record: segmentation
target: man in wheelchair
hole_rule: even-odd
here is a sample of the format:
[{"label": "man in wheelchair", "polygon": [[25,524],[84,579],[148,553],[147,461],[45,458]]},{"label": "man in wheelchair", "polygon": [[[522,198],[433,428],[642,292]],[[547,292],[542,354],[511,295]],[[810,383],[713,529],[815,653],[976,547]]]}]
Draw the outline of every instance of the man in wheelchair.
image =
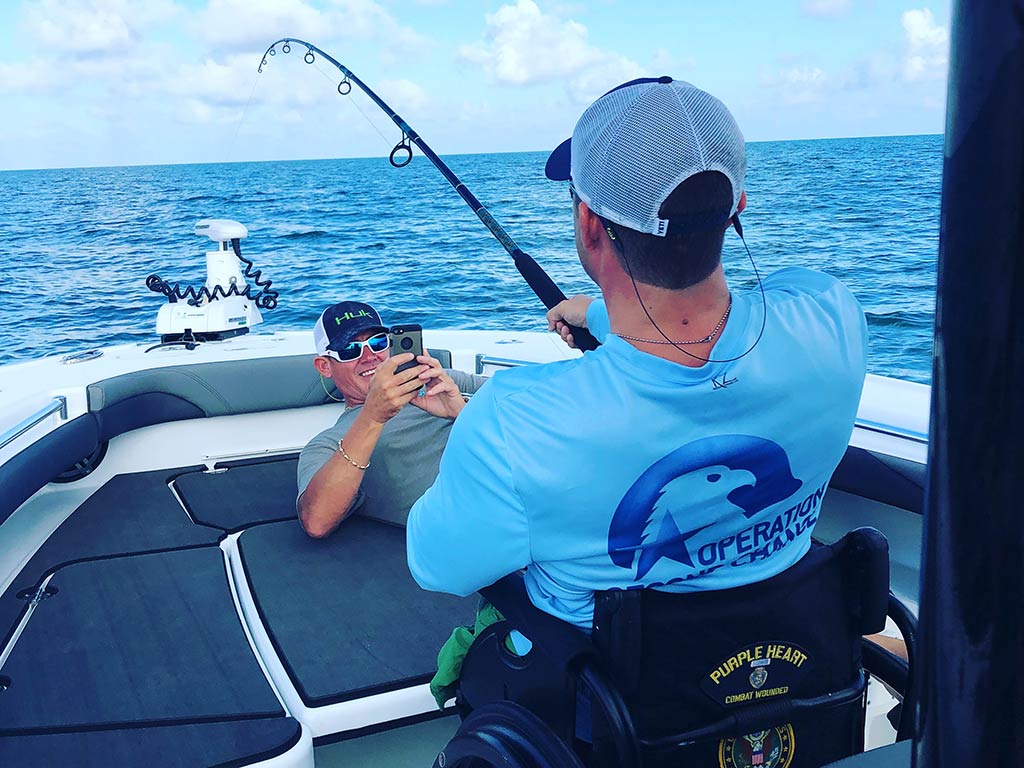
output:
[{"label": "man in wheelchair", "polygon": [[[738,216],[745,206],[745,141],[724,104],[688,83],[662,78],[631,81],[605,94],[583,113],[572,134],[547,160],[548,178],[569,181],[578,256],[603,295],[599,301],[578,295],[549,311],[549,325],[571,344],[569,325],[587,327],[603,345],[576,360],[504,371],[474,397],[452,429],[435,484],[413,506],[407,528],[409,570],[423,588],[467,595],[523,569],[519,590],[538,616],[575,628],[576,646],[601,660],[578,670],[618,684],[624,701],[659,701],[616,721],[635,722],[640,741],[677,735],[681,717],[730,716],[748,707],[756,710],[733,735],[745,740],[719,763],[784,766],[794,754],[807,754],[762,711],[777,710],[776,699],[815,697],[808,681],[837,658],[846,664],[829,680],[856,700],[860,633],[877,630],[877,610],[822,623],[823,642],[812,626],[827,614],[816,569],[803,578],[785,575],[822,557],[811,551],[811,535],[826,487],[849,442],[865,374],[867,332],[863,312],[847,288],[830,276],[804,268],[786,268],[767,276],[755,291],[731,292],[721,264],[725,234],[731,226],[743,238]],[[591,708],[593,748],[600,755],[609,716],[588,679],[566,675],[572,691],[523,694],[572,742]],[[749,589],[737,616],[719,621],[713,615],[721,593]],[[564,654],[548,647],[536,621],[521,627],[498,594],[489,598],[544,653]],[[471,653],[464,670],[462,703],[475,708],[489,698],[471,696]],[[796,581],[788,598],[767,589],[777,579]],[[794,609],[806,610],[782,628],[767,620]],[[564,671],[554,666],[538,675],[553,684]],[[846,651],[828,649],[849,639]]]},{"label": "man in wheelchair", "polygon": [[[864,745],[866,678],[862,661],[869,663],[872,673],[902,694],[909,688],[907,663],[861,638],[882,628],[889,610],[905,637],[913,639],[913,619],[888,593],[888,545],[878,530],[857,529],[832,546],[816,546],[795,566],[768,580],[727,590],[675,594],[657,590],[612,590],[598,593],[591,637],[533,607],[517,573],[481,591],[508,619],[479,634],[465,660],[456,704],[466,722],[444,752],[446,765],[486,765],[493,755],[486,747],[498,744],[515,759],[499,763],[522,766],[716,766],[727,768],[816,768],[861,751]],[[514,627],[533,639],[535,645],[524,658],[510,653],[503,639]],[[907,737],[909,721],[900,721],[900,737]]]}]

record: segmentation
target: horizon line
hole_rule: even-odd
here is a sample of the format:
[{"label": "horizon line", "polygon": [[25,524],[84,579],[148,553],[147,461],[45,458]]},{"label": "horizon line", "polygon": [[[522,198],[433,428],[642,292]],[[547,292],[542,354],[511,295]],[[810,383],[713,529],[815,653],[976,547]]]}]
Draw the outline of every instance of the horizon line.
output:
[{"label": "horizon line", "polygon": [[[363,155],[326,157],[286,158],[255,160],[199,161],[156,163],[135,163],[108,165],[49,166],[26,168],[8,168],[0,169],[0,173],[21,173],[42,171],[169,167],[199,165],[229,165],[267,163],[310,162],[353,160],[386,159],[387,153]],[[944,133],[909,133],[905,134],[876,134],[864,136],[854,136],[748,140],[744,144],[770,144],[775,143],[845,141],[860,139],[901,138],[935,136],[942,136]],[[551,149],[541,150],[505,150],[485,152],[453,153],[438,153],[438,157],[471,157],[485,155],[549,153]]]}]

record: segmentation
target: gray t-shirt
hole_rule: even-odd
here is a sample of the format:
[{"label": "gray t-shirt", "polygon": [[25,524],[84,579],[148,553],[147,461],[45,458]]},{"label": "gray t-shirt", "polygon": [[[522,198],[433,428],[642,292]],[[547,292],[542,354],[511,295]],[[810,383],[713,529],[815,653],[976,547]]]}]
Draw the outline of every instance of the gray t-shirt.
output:
[{"label": "gray t-shirt", "polygon": [[[354,512],[405,526],[411,506],[436,479],[440,460],[454,419],[435,417],[409,403],[385,424],[352,506]],[[335,425],[317,435],[303,449],[299,458],[297,475],[299,495],[303,493],[316,472],[336,453],[340,441],[345,435],[363,406],[355,406],[344,411]],[[461,392],[473,395],[488,379],[454,370],[447,370]]]}]

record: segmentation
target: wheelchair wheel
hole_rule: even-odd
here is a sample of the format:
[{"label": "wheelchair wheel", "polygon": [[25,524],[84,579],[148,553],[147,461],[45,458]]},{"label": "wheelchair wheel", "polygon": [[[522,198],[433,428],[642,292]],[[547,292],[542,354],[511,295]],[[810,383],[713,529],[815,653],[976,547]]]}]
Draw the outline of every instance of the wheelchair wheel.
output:
[{"label": "wheelchair wheel", "polygon": [[445,748],[435,759],[434,768],[485,768],[489,766],[500,766],[504,768],[582,768],[582,763],[572,750],[562,741],[535,715],[527,709],[513,702],[503,701],[482,706],[471,713]]}]

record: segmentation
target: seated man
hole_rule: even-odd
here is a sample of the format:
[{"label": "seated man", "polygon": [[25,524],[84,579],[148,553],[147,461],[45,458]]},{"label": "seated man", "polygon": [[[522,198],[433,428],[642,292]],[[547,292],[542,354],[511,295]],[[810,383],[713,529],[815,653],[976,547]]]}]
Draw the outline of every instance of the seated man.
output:
[{"label": "seated man", "polygon": [[313,364],[322,376],[330,378],[344,398],[346,407],[336,424],[313,438],[301,452],[298,465],[298,516],[305,531],[312,537],[327,537],[350,512],[358,509],[373,517],[404,525],[411,505],[433,481],[453,422],[465,405],[463,393],[474,394],[487,379],[457,371],[444,371],[438,361],[426,354],[416,358],[420,364],[397,374],[395,368],[412,360],[410,352],[389,357],[389,336],[377,312],[367,304],[345,301],[324,309],[313,331],[317,354]]},{"label": "seated man", "polygon": [[585,270],[600,288],[602,300],[575,297],[548,312],[550,327],[569,339],[566,323],[588,328],[604,345],[575,360],[508,370],[472,400],[452,431],[436,482],[413,507],[407,523],[407,552],[411,573],[423,588],[465,596],[522,567],[529,596],[538,608],[590,632],[596,590],[652,588],[673,591],[716,590],[764,580],[794,565],[808,550],[824,492],[849,443],[865,375],[867,332],[864,314],[848,288],[826,274],[799,267],[784,268],[764,278],[762,289],[731,293],[722,265],[723,239],[745,206],[745,142],[730,112],[715,98],[689,84],[665,78],[631,81],[603,96],[580,117],[572,136],[548,159],[547,176],[569,182],[578,255]]}]

